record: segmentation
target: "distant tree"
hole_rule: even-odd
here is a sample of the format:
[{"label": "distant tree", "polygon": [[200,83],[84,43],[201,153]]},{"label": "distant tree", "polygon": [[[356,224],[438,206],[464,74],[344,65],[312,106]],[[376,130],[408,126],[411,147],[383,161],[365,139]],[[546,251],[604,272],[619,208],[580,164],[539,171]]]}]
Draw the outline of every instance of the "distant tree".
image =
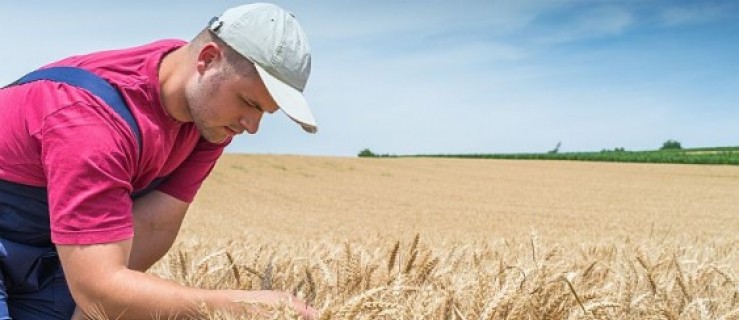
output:
[{"label": "distant tree", "polygon": [[659,149],[662,150],[678,150],[682,149],[681,144],[679,141],[674,140],[670,139],[663,143],[663,146]]},{"label": "distant tree", "polygon": [[614,152],[625,152],[625,148],[622,147],[618,148],[620,147],[616,147],[615,149],[614,147]]},{"label": "distant tree", "polygon": [[370,150],[371,149],[365,148],[358,153],[358,157],[376,157],[377,155]]}]

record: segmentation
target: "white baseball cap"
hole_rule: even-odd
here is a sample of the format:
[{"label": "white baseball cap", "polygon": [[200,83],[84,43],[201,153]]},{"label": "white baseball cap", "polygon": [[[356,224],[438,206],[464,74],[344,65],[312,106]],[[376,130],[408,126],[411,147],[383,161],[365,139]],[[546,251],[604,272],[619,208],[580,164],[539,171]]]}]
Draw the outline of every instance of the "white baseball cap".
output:
[{"label": "white baseball cap", "polygon": [[311,68],[311,58],[308,40],[302,29],[292,14],[273,4],[255,3],[230,8],[210,21],[209,28],[215,35],[244,57],[253,62],[263,82],[280,109],[309,133],[315,133],[318,127],[303,93]]}]

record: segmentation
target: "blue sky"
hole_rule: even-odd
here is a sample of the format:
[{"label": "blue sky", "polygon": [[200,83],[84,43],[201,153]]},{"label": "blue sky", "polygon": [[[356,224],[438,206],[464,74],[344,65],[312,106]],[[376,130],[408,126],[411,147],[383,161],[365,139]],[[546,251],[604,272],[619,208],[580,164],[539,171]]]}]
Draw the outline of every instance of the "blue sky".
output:
[{"label": "blue sky", "polygon": [[[686,147],[739,145],[739,1],[667,1],[651,0],[597,1],[505,1],[282,1],[274,2],[295,13],[312,42],[313,71],[305,92],[320,126],[317,136],[305,134],[282,114],[266,117],[257,136],[241,135],[230,145],[228,152],[352,156],[365,147],[384,154],[546,152],[562,141],[561,151],[593,151],[623,147],[629,150],[657,149],[666,139],[676,139]],[[175,7],[167,1],[130,1],[108,2],[84,0],[71,2],[49,1],[0,1],[0,36],[5,43],[0,51],[0,83],[7,83],[42,64],[74,54],[138,45],[162,38],[191,39],[211,17],[242,1],[180,1]]]}]

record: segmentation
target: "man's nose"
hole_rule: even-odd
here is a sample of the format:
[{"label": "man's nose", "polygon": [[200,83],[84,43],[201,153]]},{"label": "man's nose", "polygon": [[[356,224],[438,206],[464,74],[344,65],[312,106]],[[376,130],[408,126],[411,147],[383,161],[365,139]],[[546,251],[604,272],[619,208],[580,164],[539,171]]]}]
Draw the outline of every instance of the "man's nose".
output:
[{"label": "man's nose", "polygon": [[250,134],[256,134],[259,128],[263,113],[259,112],[257,113],[251,114],[244,117],[240,120],[240,125]]}]

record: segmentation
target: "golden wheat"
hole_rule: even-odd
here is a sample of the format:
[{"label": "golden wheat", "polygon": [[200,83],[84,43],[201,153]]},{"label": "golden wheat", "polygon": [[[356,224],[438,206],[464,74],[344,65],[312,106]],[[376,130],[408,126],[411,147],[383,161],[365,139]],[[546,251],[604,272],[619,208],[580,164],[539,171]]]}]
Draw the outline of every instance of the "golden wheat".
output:
[{"label": "golden wheat", "polygon": [[[220,245],[206,241],[190,241],[180,244],[150,272],[183,283],[193,283],[204,288],[260,289],[265,275],[269,275],[272,289],[292,292],[300,298],[308,300],[320,311],[321,319],[626,319],[736,319],[738,312],[735,269],[739,247],[736,240],[708,240],[693,249],[656,243],[647,239],[638,243],[607,243],[573,246],[551,245],[539,238],[516,242],[512,240],[492,242],[478,248],[440,243],[432,247],[424,245],[417,234],[406,252],[410,256],[400,272],[390,271],[382,276],[374,276],[374,270],[384,270],[398,251],[373,250],[382,247],[386,240],[380,237],[359,243],[325,241],[312,250],[313,259],[308,259],[292,245],[272,239],[268,242],[252,241],[230,245],[225,253],[212,255]],[[270,319],[297,319],[294,312],[284,307],[269,307]],[[260,319],[255,316],[205,312],[203,319]],[[587,260],[575,259],[584,250]],[[411,263],[413,256],[421,257],[418,263]],[[238,271],[250,263],[249,272]],[[265,253],[270,259],[256,259]]]}]

